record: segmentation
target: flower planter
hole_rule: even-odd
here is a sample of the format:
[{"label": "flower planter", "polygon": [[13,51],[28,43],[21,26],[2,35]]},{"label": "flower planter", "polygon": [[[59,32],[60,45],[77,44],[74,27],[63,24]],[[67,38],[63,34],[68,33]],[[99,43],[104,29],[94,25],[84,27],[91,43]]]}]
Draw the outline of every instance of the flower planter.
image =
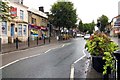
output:
[{"label": "flower planter", "polygon": [[[105,65],[105,60],[102,60],[102,56],[92,56],[92,66],[97,72],[102,73],[103,71],[103,65]],[[108,66],[107,73],[108,74],[112,73],[111,72],[111,70]]]},{"label": "flower planter", "polygon": [[112,70],[114,69],[114,65],[113,60],[114,57],[112,56],[113,52],[119,49],[118,45],[114,42],[112,41],[111,40],[106,34],[99,32],[95,32],[94,35],[91,36],[89,40],[87,40],[85,47],[87,50],[92,56],[92,65],[95,70],[100,73],[103,73],[103,75],[107,75],[108,78],[108,74],[112,73],[111,72],[111,68]]}]

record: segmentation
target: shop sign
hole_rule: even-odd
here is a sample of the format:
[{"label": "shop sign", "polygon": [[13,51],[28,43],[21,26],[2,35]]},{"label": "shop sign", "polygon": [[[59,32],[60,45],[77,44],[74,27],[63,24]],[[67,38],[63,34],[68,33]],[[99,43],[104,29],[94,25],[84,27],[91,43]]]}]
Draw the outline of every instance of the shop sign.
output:
[{"label": "shop sign", "polygon": [[10,12],[12,17],[17,17],[17,8],[13,7],[11,7]]},{"label": "shop sign", "polygon": [[33,29],[31,31],[32,34],[38,34],[38,31]]}]

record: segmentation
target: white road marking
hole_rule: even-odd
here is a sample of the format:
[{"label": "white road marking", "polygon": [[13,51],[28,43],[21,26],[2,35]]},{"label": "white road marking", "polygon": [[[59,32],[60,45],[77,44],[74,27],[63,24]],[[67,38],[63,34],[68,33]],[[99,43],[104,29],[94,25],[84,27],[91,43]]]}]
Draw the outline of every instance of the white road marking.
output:
[{"label": "white road marking", "polygon": [[50,49],[46,51],[43,53],[47,53],[53,49]]},{"label": "white road marking", "polygon": [[85,51],[84,53],[84,49],[83,51],[84,55],[75,61],[71,66],[71,71],[70,76],[70,80],[74,80],[74,64],[75,64],[86,56]]},{"label": "white road marking", "polygon": [[70,79],[70,80],[74,80],[74,64],[72,64],[71,67]]},{"label": "white road marking", "polygon": [[76,63],[85,57],[86,55],[84,51],[83,49],[83,51],[84,55],[74,62],[74,65]]},{"label": "white road marking", "polygon": [[73,43],[66,43],[61,46],[63,47],[71,44]]},{"label": "white road marking", "polygon": [[0,68],[1,69],[3,69],[4,68],[17,62],[21,60],[16,60],[12,62],[5,65],[1,67]]},{"label": "white road marking", "polygon": [[[41,55],[43,53],[38,54],[26,57],[22,58],[19,59],[9,63],[1,67],[0,68],[1,69],[5,68],[6,67],[15,63],[26,59],[35,57]],[[47,53],[53,49],[50,49],[44,52],[45,53]]]},{"label": "white road marking", "polygon": [[61,46],[64,47],[66,45],[64,44]]},{"label": "white road marking", "polygon": [[[40,54],[38,54],[26,57],[21,58],[7,64],[1,67],[0,68],[1,69],[2,69],[17,62],[30,58],[38,56],[42,54],[41,52]],[[53,48],[46,51],[43,53],[48,53],[49,51],[59,48],[57,47],[58,48]],[[62,47],[64,47],[66,45],[72,44],[70,43],[66,44],[63,44]],[[4,53],[6,54],[1,54],[0,56],[10,54],[8,53]],[[19,52],[21,51],[17,51],[15,52]],[[11,51],[10,53],[12,53]]]}]

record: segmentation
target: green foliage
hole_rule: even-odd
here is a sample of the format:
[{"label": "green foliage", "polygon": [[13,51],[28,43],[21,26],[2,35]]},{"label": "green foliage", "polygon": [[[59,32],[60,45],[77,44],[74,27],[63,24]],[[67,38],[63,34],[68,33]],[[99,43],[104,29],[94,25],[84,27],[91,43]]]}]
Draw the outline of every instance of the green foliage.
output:
[{"label": "green foliage", "polygon": [[105,27],[108,23],[108,17],[104,15],[103,15],[99,18],[98,19],[100,22],[101,26],[100,27],[100,31],[104,31],[103,32],[105,31]]},{"label": "green foliage", "polygon": [[77,20],[76,9],[74,9],[74,6],[72,2],[63,2],[65,1],[61,2],[54,3],[54,5],[52,5],[51,12],[52,13],[50,17],[51,17],[50,20],[50,21],[54,26],[59,27],[65,27],[69,29],[70,28],[75,25],[75,24]]},{"label": "green foliage", "polygon": [[10,7],[9,7],[7,2],[4,2],[0,1],[0,17],[2,20],[6,20],[7,18],[7,20],[11,19],[10,11]]},{"label": "green foliage", "polygon": [[105,64],[103,68],[104,69],[103,74],[106,74],[108,66],[112,69],[114,69],[113,66],[114,66],[112,53],[120,48],[118,46],[115,42],[111,41],[111,40],[108,36],[103,33],[99,33],[98,32],[94,33],[94,35],[90,37],[89,41],[88,39],[86,44],[85,47],[90,54],[96,56],[103,56],[103,60],[105,60]]},{"label": "green foliage", "polygon": [[84,32],[84,29],[83,25],[82,20],[80,20],[79,25],[78,27],[79,31]]},{"label": "green foliage", "polygon": [[88,31],[91,35],[93,32],[95,24],[94,21],[91,23],[84,23],[83,25],[82,21],[82,19],[79,23],[79,27],[78,27],[81,32],[87,32]]},{"label": "green foliage", "polygon": [[103,60],[105,60],[105,65],[103,67],[104,70],[103,73],[104,76],[107,72],[108,67],[109,67],[113,70],[115,70],[114,63],[115,65],[115,63],[112,56],[110,52],[104,52]]}]

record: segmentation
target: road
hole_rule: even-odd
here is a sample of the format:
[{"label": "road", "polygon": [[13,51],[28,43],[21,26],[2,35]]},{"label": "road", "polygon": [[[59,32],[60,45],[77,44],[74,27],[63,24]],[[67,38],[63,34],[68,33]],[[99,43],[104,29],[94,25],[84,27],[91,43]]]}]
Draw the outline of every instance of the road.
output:
[{"label": "road", "polygon": [[[20,61],[6,67],[2,69],[2,77],[5,78],[69,78],[70,76],[70,67],[72,63],[84,55],[83,52],[84,47],[85,43],[85,40],[82,38],[78,38],[71,40],[71,42],[65,43],[64,44],[64,45],[58,48],[53,49],[49,49],[48,51],[43,54],[39,55],[35,57],[33,57],[26,59]],[[28,55],[30,53],[29,51]],[[37,52],[39,53],[38,50]]]}]

